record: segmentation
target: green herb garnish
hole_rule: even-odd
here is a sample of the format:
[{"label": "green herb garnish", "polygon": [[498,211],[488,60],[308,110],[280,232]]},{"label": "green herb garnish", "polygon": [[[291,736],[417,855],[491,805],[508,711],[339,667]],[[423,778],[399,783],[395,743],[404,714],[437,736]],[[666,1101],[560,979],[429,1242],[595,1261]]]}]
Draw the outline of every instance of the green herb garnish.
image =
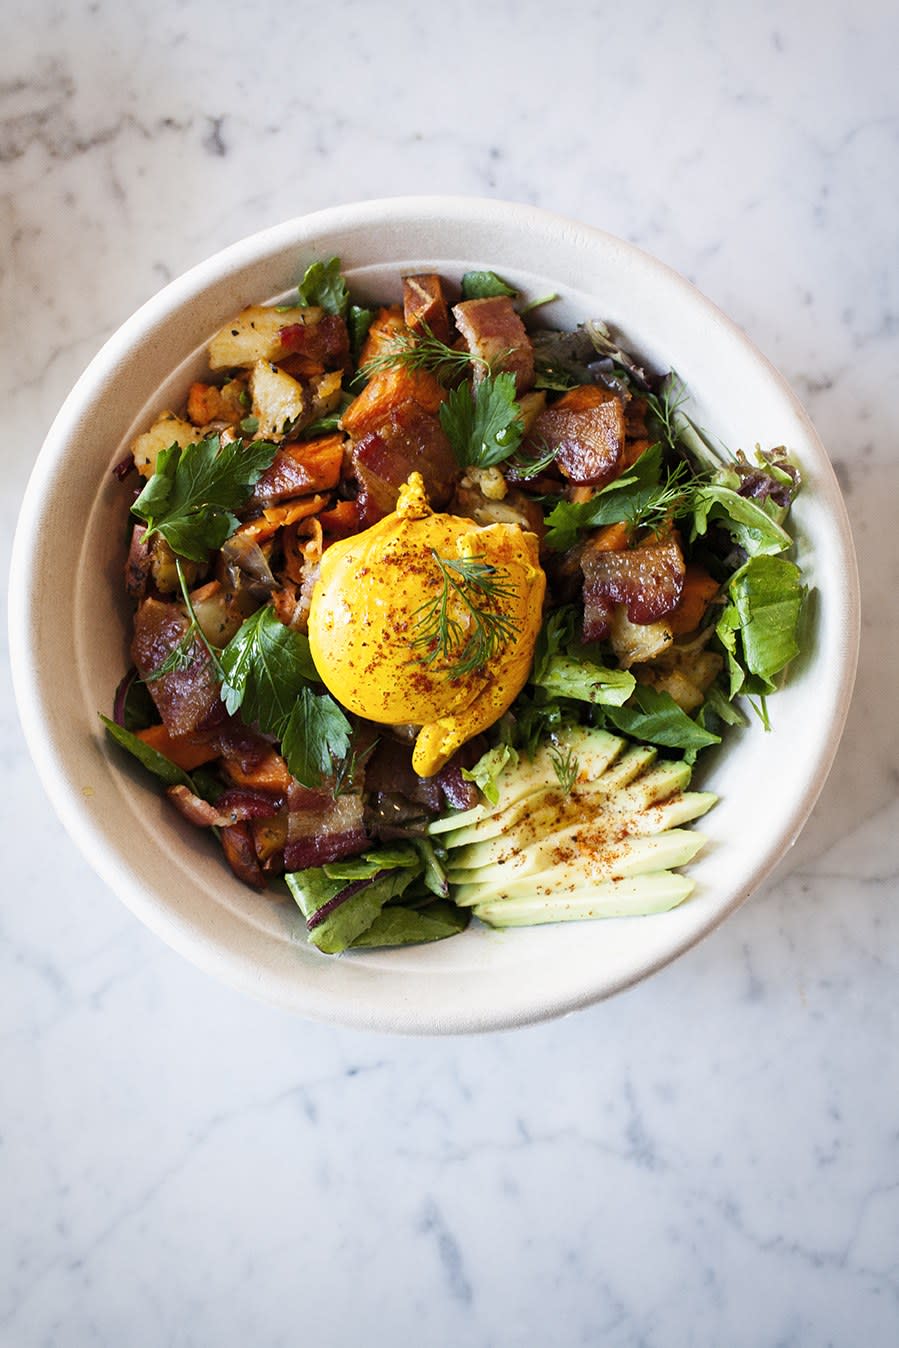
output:
[{"label": "green herb garnish", "polygon": [[515,377],[509,372],[481,379],[473,391],[466,383],[453,390],[439,409],[439,419],[461,466],[490,467],[507,459],[517,450],[524,432],[520,408],[515,395],[516,390]]},{"label": "green herb garnish", "polygon": [[243,719],[281,741],[282,752],[292,775],[305,786],[316,787],[345,759],[349,751],[352,726],[330,694],[317,694],[312,686],[318,679],[309,649],[308,638],[281,623],[271,606],[266,605],[245,621],[220,656],[224,679],[221,695],[230,714],[240,710]]},{"label": "green herb garnish", "polygon": [[[444,558],[431,548],[431,554],[440,572],[442,584],[439,592],[416,609],[412,646],[423,664],[430,665],[439,659],[448,663],[447,676],[452,679],[460,678],[484,668],[499,650],[514,638],[519,629],[516,622],[496,604],[516,596],[517,588],[510,583],[508,572],[489,563],[479,556],[458,559]],[[467,621],[453,613],[461,605]]]},{"label": "green herb garnish", "polygon": [[183,448],[174,444],[159,454],[155,472],[131,507],[132,512],[147,525],[145,542],[158,532],[178,556],[203,563],[238,528],[239,521],[233,512],[245,504],[255,483],[272,462],[277,451],[276,444],[262,441],[246,444],[238,439],[222,447],[218,434]]}]

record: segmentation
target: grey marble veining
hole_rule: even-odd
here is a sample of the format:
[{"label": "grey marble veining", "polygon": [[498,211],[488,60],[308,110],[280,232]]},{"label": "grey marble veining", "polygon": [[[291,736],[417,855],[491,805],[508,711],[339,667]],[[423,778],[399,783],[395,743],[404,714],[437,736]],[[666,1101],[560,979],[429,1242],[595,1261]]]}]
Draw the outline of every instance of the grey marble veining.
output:
[{"label": "grey marble veining", "polygon": [[6,859],[1,916],[3,1082],[0,1343],[11,1348],[236,1344],[608,1345],[612,1348],[884,1346],[899,1342],[899,725],[896,709],[899,464],[894,411],[898,355],[899,13],[888,3],[642,5],[350,3],[243,6],[36,0],[7,8],[0,68],[0,401],[4,409],[0,542],[5,560],[21,494],[42,437],[66,391],[107,335],[146,297],[204,255],[259,227],[336,201],[413,192],[461,192],[530,201],[592,222],[639,243],[686,274],[729,313],[788,376],[832,451],[855,525],[864,596],[863,653],[854,703],[834,771],[802,837],[767,887],[688,957],[622,997],[570,1019],[512,1034],[431,1042],[367,1036],[299,1022],[211,983],[145,932],[92,874],[51,815],[20,738],[5,661],[0,666],[0,757],[9,785],[0,815]]}]

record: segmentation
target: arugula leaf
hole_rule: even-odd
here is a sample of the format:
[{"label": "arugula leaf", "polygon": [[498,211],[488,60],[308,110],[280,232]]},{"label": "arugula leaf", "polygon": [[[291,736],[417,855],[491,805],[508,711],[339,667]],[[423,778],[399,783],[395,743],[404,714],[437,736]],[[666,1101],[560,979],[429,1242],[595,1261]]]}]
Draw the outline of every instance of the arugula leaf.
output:
[{"label": "arugula leaf", "polygon": [[388,901],[403,894],[415,878],[415,871],[409,867],[381,872],[373,877],[349,882],[328,877],[323,868],[309,868],[298,872],[286,873],[285,880],[305,919],[309,941],[325,953],[334,954],[342,952],[371,927]]},{"label": "arugula leaf", "polygon": [[465,768],[461,770],[463,779],[475,783],[490,804],[497,805],[499,798],[498,779],[508,766],[516,767],[520,758],[517,752],[509,743],[501,743],[486,751],[470,770]]},{"label": "arugula leaf", "polygon": [[218,434],[183,448],[174,444],[159,454],[155,472],[131,507],[132,512],[147,525],[145,541],[155,533],[161,534],[178,556],[205,563],[210,552],[220,547],[240,523],[233,511],[244,505],[254,484],[275,458],[276,444],[260,441],[247,445],[238,439],[222,447]]},{"label": "arugula leaf", "polygon": [[149,771],[159,778],[167,785],[185,785],[192,789],[191,779],[187,773],[164,755],[144,742],[139,737],[100,713],[100,718],[107,732],[113,740],[133,756]]},{"label": "arugula leaf", "polygon": [[334,315],[345,317],[349,303],[349,291],[342,273],[339,257],[333,257],[326,261],[314,261],[306,270],[302,281],[297,287],[300,304],[307,307],[317,306]]},{"label": "arugula leaf", "polygon": [[461,466],[490,467],[508,458],[518,447],[524,433],[524,426],[515,393],[515,376],[505,372],[481,380],[474,390],[464,383],[452,391],[439,410],[439,419]]},{"label": "arugula leaf", "polygon": [[669,484],[661,482],[662,461],[660,445],[653,445],[643,452],[632,467],[597,493],[591,500],[580,503],[560,501],[547,517],[548,532],[545,539],[546,545],[557,552],[573,547],[582,531],[640,516],[650,510],[661,494],[667,494]]},{"label": "arugula leaf", "polygon": [[661,692],[647,685],[637,685],[631,702],[626,705],[607,708],[606,717],[619,731],[651,744],[688,750],[697,750],[710,745],[720,743],[720,737],[705,729],[684,712],[667,692]]},{"label": "arugula leaf", "polygon": [[761,693],[774,691],[774,679],[799,652],[798,630],[804,591],[798,566],[785,558],[770,556],[752,557],[729,581],[726,590],[729,601],[722,613],[715,631],[728,656],[731,698],[738,692]]},{"label": "arugula leaf", "polygon": [[219,657],[226,681],[222,688],[222,698],[229,713],[233,714],[242,708],[244,721],[259,722],[267,732],[281,738],[292,711],[295,700],[303,688],[318,678],[310,652],[308,637],[288,627],[279,620],[272,607],[267,604],[245,620]]},{"label": "arugula leaf", "polygon": [[635,678],[629,671],[609,669],[571,656],[558,654],[549,657],[539,675],[533,681],[554,697],[565,697],[600,705],[618,707],[627,702],[635,687]]},{"label": "arugula leaf", "polygon": [[470,922],[471,909],[461,908],[448,900],[442,899],[429,904],[424,909],[416,910],[397,905],[384,908],[369,928],[352,941],[352,948],[371,948],[422,943],[449,938],[464,930]]},{"label": "arugula leaf", "polygon": [[281,737],[281,748],[291,773],[303,786],[314,787],[320,785],[322,778],[333,773],[335,764],[346,758],[350,750],[352,727],[337,702],[328,693],[316,694],[307,686],[300,690]]},{"label": "arugula leaf", "polygon": [[462,296],[463,300],[504,296],[515,297],[519,292],[507,283],[494,272],[489,270],[467,272],[463,275],[461,283]]}]

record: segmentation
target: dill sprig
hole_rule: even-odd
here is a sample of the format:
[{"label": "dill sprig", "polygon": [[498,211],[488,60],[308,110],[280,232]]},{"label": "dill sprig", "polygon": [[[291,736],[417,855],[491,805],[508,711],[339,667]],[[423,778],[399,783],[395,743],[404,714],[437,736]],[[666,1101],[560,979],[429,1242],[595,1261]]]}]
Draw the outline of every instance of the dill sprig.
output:
[{"label": "dill sprig", "polygon": [[551,746],[548,751],[556,776],[563,791],[570,794],[578,778],[580,771],[580,762],[569,744],[563,749],[559,746]]},{"label": "dill sprig", "polygon": [[188,627],[176,645],[158,666],[144,678],[143,683],[150,683],[172,672],[180,672],[191,666],[197,656],[194,647],[197,639],[207,652],[207,663],[211,661],[217,676],[221,682],[226,683],[226,676],[219,659],[222,650],[216,647],[207,639],[197,618],[190,596],[180,559],[175,557],[175,566],[183,599],[190,621]]},{"label": "dill sprig", "polygon": [[689,395],[685,384],[672,372],[664,381],[658,393],[650,393],[645,396],[648,408],[658,427],[661,441],[672,453],[677,451],[682,429],[678,416]]},{"label": "dill sprig", "polygon": [[560,446],[552,448],[546,445],[545,441],[541,441],[536,447],[537,452],[533,457],[517,452],[509,461],[509,467],[514,470],[516,478],[523,480],[529,480],[540,475],[556,461]]},{"label": "dill sprig", "polygon": [[681,460],[668,476],[654,491],[637,496],[633,503],[625,503],[621,520],[633,530],[644,528],[654,533],[660,532],[677,516],[689,512],[691,499],[697,486],[687,480],[688,474],[686,464]]},{"label": "dill sprig", "polygon": [[508,355],[509,351],[502,352],[491,362],[473,352],[451,346],[438,337],[425,325],[420,333],[407,328],[401,331],[387,343],[382,351],[360,367],[360,374],[366,379],[386,369],[399,367],[411,370],[423,370],[434,374],[444,384],[462,376],[471,366],[480,366],[486,375]]},{"label": "dill sprig", "polygon": [[[516,596],[517,588],[510,582],[508,572],[484,560],[482,556],[456,559],[441,557],[434,548],[430,551],[441,574],[440,592],[416,608],[412,645],[423,664],[430,665],[440,658],[448,663],[447,676],[453,680],[483,669],[500,649],[518,633],[518,624],[497,605]],[[453,612],[461,605],[464,617]]]}]

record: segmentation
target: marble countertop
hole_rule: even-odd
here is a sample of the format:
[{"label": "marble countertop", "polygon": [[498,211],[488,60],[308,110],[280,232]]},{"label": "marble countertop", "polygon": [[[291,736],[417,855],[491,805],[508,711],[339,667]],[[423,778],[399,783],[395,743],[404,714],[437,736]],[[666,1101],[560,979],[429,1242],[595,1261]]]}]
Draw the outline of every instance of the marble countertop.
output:
[{"label": "marble countertop", "polygon": [[5,559],[23,487],[47,426],[70,385],[109,333],[164,282],[214,250],[262,226],[334,202],[415,192],[459,192],[533,202],[620,233],[683,272],[745,328],[801,395],[834,457],[856,530],[864,600],[863,648],[854,705],[835,767],[802,838],[765,888],[690,955],[627,994],[560,1022],[472,1039],[406,1040],[327,1028],[254,1003],[201,975],[143,929],[87,867],[52,816],[21,740],[5,658],[0,669],[0,750],[7,780],[0,825],[8,865],[2,904],[2,1195],[0,1343],[10,1347],[407,1344],[499,1346],[892,1345],[899,1341],[899,721],[896,712],[899,456],[894,425],[899,360],[896,187],[899,180],[898,12],[891,3],[600,5],[352,3],[273,5],[36,0],[7,14],[0,68],[0,286],[2,298],[2,542]]}]

